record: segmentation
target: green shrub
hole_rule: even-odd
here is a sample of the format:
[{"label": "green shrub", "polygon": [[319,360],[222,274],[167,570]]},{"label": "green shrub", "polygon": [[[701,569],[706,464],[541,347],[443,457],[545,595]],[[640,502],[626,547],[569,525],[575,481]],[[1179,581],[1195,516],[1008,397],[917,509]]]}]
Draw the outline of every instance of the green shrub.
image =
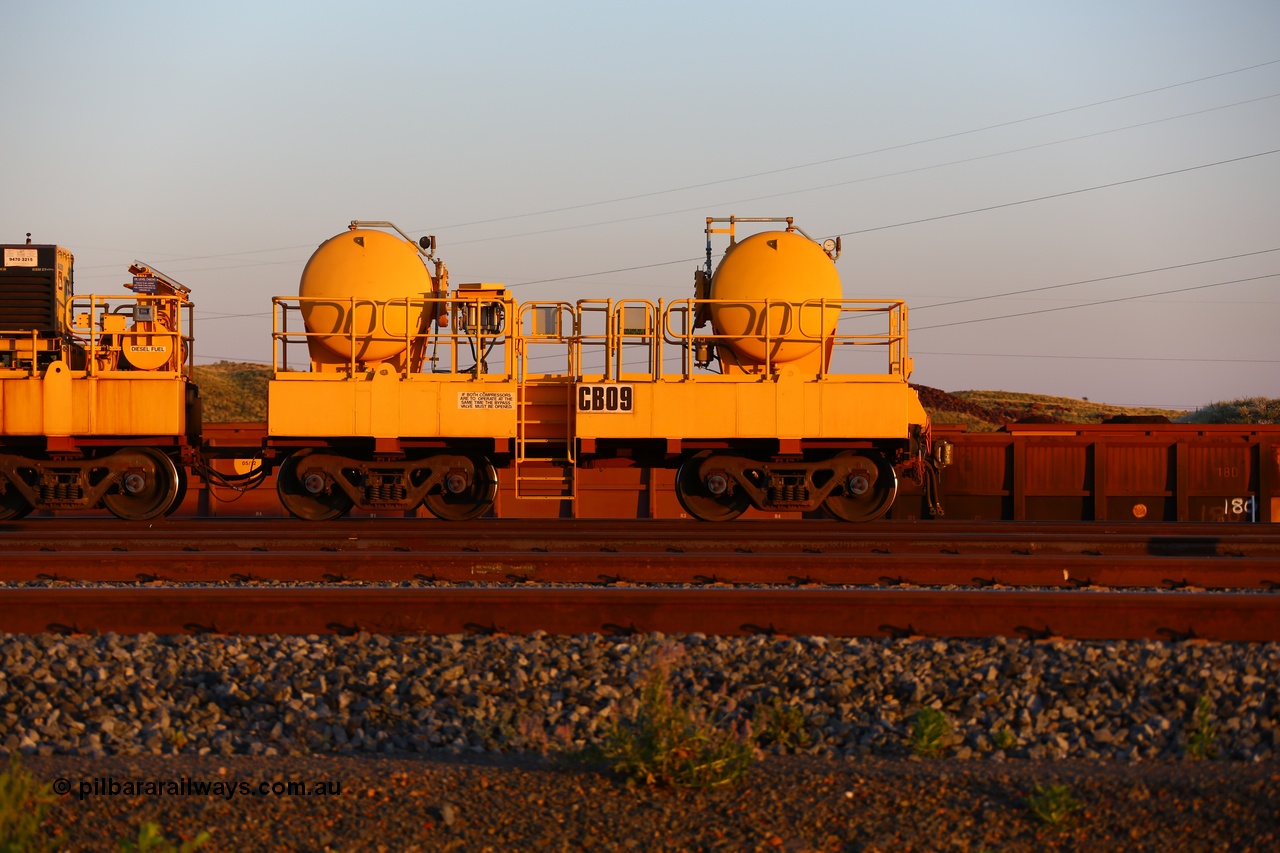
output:
[{"label": "green shrub", "polygon": [[1066,824],[1074,814],[1082,809],[1082,805],[1073,797],[1068,786],[1061,784],[1037,785],[1034,794],[1027,798],[1027,805],[1034,816],[1043,824],[1053,827],[1060,827]]},{"label": "green shrub", "polygon": [[203,831],[193,839],[183,842],[180,846],[176,846],[166,838],[158,825],[152,822],[147,822],[140,827],[136,841],[123,838],[118,846],[121,853],[191,853],[205,844],[210,839],[210,834]]},{"label": "green shrub", "polygon": [[763,746],[776,745],[785,748],[802,748],[808,746],[810,742],[803,711],[797,706],[784,704],[780,697],[775,696],[770,703],[761,703],[757,705],[752,717],[751,729],[755,736],[757,743]]},{"label": "green shrub", "polygon": [[599,751],[602,758],[634,782],[690,788],[706,788],[731,784],[745,776],[756,755],[755,745],[748,726],[737,727],[722,719],[714,719],[711,709],[674,697],[664,666],[654,666],[642,683],[640,706],[634,719],[620,722],[608,733]]},{"label": "green shrub", "polygon": [[1007,750],[1013,747],[1017,742],[1017,738],[1010,728],[1006,727],[992,734],[992,742],[999,750]]},{"label": "green shrub", "polygon": [[937,709],[925,707],[918,710],[914,716],[910,738],[910,744],[913,754],[923,757],[935,757],[942,754],[947,745],[947,741],[951,733],[951,727],[944,714]]},{"label": "green shrub", "polygon": [[1201,696],[1197,702],[1190,727],[1187,734],[1187,755],[1194,759],[1211,759],[1217,756],[1218,750],[1216,745],[1217,727],[1213,720],[1213,706],[1208,696]]},{"label": "green shrub", "polygon": [[0,774],[0,853],[29,853],[56,849],[59,841],[45,830],[44,822],[50,809],[58,800],[50,785],[41,784],[35,776],[21,767],[17,754],[11,756],[9,769]]}]

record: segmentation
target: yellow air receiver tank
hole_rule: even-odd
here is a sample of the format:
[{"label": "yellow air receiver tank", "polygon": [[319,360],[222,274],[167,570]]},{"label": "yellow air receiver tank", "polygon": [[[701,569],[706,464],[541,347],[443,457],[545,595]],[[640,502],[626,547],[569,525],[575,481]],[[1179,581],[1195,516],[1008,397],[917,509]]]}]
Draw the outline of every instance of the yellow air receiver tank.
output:
[{"label": "yellow air receiver tank", "polygon": [[[755,234],[732,246],[717,269],[710,285],[711,320],[722,345],[731,349],[739,366],[750,369],[771,359],[774,364],[789,363],[816,356],[821,341],[835,332],[843,290],[833,261],[818,244],[799,233],[776,231]],[[814,300],[835,300],[826,308]]]},{"label": "yellow air receiver tank", "polygon": [[313,254],[303,272],[298,292],[312,360],[319,364],[339,365],[352,362],[367,364],[401,360],[408,335],[416,334],[422,326],[424,309],[422,303],[411,306],[409,301],[431,296],[434,288],[432,279],[413,243],[379,230],[352,229],[327,240]]}]

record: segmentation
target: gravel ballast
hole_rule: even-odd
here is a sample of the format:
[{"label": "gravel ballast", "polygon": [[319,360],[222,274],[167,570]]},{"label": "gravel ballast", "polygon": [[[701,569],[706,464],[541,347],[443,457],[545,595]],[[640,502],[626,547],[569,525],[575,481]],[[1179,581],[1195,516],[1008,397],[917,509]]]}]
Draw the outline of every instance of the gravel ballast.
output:
[{"label": "gravel ballast", "polygon": [[[1000,638],[970,641],[688,636],[167,636],[0,635],[0,756],[15,753],[44,779],[70,779],[71,790],[56,807],[84,849],[102,849],[104,832],[126,831],[149,813],[174,832],[216,831],[212,849],[259,849],[239,834],[281,819],[301,833],[283,849],[521,849],[538,840],[555,849],[917,849],[1035,849],[1045,845],[1153,849],[1202,844],[1202,849],[1267,849],[1276,845],[1280,645],[1185,642],[1035,642]],[[765,757],[745,783],[732,789],[688,793],[628,788],[597,768],[566,767],[545,757],[600,742],[613,723],[634,713],[644,678],[655,666],[665,669],[676,692],[731,720],[749,719],[757,705],[795,707],[805,722],[807,744]],[[339,808],[332,797],[218,797],[142,789],[132,796],[80,792],[85,779],[211,780],[311,778],[310,773],[342,784]],[[1038,824],[1025,803],[1037,784],[1066,783],[1083,808],[1063,830]],[[923,707],[939,710],[951,727],[937,759],[911,758],[912,719]],[[381,820],[386,840],[370,841]],[[1192,761],[1192,751],[1220,760]],[[1188,749],[1197,732],[1203,749]]]},{"label": "gravel ballast", "polygon": [[609,637],[536,635],[511,637],[127,636],[0,635],[0,751],[34,755],[421,753],[441,749],[536,752],[595,743],[612,722],[635,712],[639,684],[653,666],[665,667],[677,694],[693,698],[731,718],[748,717],[757,704],[778,702],[797,708],[806,722],[809,754],[825,756],[905,756],[913,715],[924,706],[942,711],[953,730],[942,755],[962,759],[1030,758],[1143,759],[1182,757],[1203,696],[1217,751],[1224,759],[1261,760],[1276,757],[1280,725],[1280,645],[1141,642],[1036,642],[1002,639],[970,641],[680,636]]}]

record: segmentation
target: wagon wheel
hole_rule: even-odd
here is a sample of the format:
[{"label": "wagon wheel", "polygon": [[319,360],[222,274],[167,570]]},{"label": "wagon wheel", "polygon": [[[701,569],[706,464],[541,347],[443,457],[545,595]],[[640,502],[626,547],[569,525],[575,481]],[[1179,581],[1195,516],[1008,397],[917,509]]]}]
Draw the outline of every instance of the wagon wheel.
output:
[{"label": "wagon wheel", "polygon": [[102,503],[113,515],[126,520],[148,520],[161,515],[171,508],[179,495],[180,476],[172,459],[160,451],[150,448],[137,448],[119,451],[108,458],[113,468],[124,469],[114,492],[103,495]]},{"label": "wagon wheel", "polygon": [[495,500],[498,486],[497,472],[490,460],[482,457],[472,461],[471,479],[457,493],[444,486],[427,494],[423,500],[423,505],[434,515],[442,520],[457,521],[468,520],[480,516],[490,508]]},{"label": "wagon wheel", "polygon": [[860,461],[857,467],[824,500],[823,507],[828,514],[837,519],[852,522],[867,522],[882,517],[889,509],[895,500],[898,482],[894,469],[881,454],[873,452],[844,451],[835,458],[842,459],[857,457]]},{"label": "wagon wheel", "polygon": [[689,514],[703,521],[728,521],[738,517],[750,506],[750,499],[743,489],[730,490],[718,495],[709,490],[701,474],[704,461],[713,457],[713,451],[702,451],[684,460],[677,472],[675,480],[676,495],[680,503]]},{"label": "wagon wheel", "polygon": [[336,483],[328,482],[328,478],[318,473],[310,476],[305,483],[299,476],[299,466],[310,453],[306,451],[300,451],[286,458],[277,472],[277,493],[282,504],[291,515],[307,521],[322,521],[334,519],[346,514],[354,504],[352,500]]},{"label": "wagon wheel", "polygon": [[178,480],[178,485],[174,499],[170,506],[164,512],[166,518],[176,512],[185,499],[187,492],[189,480],[185,466],[177,466]]},{"label": "wagon wheel", "polygon": [[21,519],[32,511],[33,507],[28,503],[14,485],[5,483],[0,479],[0,486],[4,487],[0,494],[0,521]]}]

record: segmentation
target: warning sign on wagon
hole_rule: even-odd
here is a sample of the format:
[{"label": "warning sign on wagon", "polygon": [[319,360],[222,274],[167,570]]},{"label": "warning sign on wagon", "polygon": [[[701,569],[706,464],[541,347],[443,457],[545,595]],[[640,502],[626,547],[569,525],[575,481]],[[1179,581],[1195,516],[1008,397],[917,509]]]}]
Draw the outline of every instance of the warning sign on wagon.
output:
[{"label": "warning sign on wagon", "polygon": [[4,248],[4,267],[36,267],[38,264],[38,255],[36,249],[25,247]]},{"label": "warning sign on wagon", "polygon": [[458,408],[473,410],[511,410],[515,408],[514,401],[514,393],[507,391],[460,391],[458,395]]}]

